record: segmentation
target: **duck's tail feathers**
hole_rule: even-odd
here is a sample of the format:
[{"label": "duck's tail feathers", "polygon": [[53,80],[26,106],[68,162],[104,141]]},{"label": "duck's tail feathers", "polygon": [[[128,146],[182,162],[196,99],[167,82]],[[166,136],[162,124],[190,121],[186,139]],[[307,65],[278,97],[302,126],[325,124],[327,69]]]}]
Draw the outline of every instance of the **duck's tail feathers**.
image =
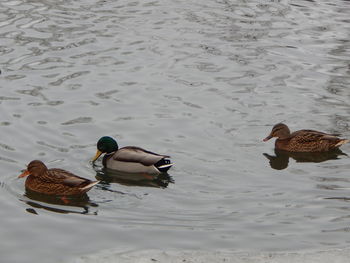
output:
[{"label": "duck's tail feathers", "polygon": [[93,181],[95,182],[91,182],[91,183],[87,185],[80,189],[83,190],[87,190],[91,189],[94,185],[98,184],[100,181]]},{"label": "duck's tail feathers", "polygon": [[168,171],[174,164],[168,159],[162,158],[164,159],[162,159],[155,164],[155,166],[160,172],[164,172],[164,173]]},{"label": "duck's tail feathers", "polygon": [[339,141],[335,146],[335,147],[339,147],[344,144],[348,143],[350,141],[347,139],[343,139]]},{"label": "duck's tail feathers", "polygon": [[165,164],[157,167],[157,169],[161,172],[166,172],[175,164],[173,163],[168,163],[170,164]]}]

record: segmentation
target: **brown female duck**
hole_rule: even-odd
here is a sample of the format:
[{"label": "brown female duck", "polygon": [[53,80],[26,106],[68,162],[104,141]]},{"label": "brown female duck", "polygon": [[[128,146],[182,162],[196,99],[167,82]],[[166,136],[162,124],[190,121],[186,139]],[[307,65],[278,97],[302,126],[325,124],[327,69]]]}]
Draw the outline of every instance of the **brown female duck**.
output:
[{"label": "brown female duck", "polygon": [[329,134],[317,131],[311,130],[301,130],[290,133],[288,126],[282,123],[278,123],[273,127],[271,133],[262,141],[266,141],[274,137],[277,137],[275,144],[276,149],[288,151],[293,152],[324,152],[329,151],[335,149],[348,142],[350,140],[344,139],[340,139],[334,134]]},{"label": "brown female duck", "polygon": [[26,180],[25,185],[26,189],[39,193],[43,194],[52,195],[60,195],[64,196],[81,195],[89,191],[92,187],[98,183],[98,181],[92,181],[75,175],[65,170],[56,168],[48,169],[44,163],[38,160],[33,160],[28,164],[27,169],[18,177],[20,178],[29,175]]}]

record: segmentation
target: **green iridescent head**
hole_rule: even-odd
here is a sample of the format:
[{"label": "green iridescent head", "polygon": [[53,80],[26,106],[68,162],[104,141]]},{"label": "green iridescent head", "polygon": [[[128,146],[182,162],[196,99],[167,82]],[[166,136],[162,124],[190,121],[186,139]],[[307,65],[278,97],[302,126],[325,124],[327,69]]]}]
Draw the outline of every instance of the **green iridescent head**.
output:
[{"label": "green iridescent head", "polygon": [[97,149],[103,153],[110,153],[118,150],[118,145],[116,141],[111,137],[107,136],[105,136],[100,138],[97,144]]},{"label": "green iridescent head", "polygon": [[104,136],[100,138],[97,144],[97,152],[95,156],[92,161],[93,162],[97,160],[100,156],[101,154],[105,153],[109,153],[114,152],[118,150],[118,145],[116,141],[111,137],[107,136]]}]

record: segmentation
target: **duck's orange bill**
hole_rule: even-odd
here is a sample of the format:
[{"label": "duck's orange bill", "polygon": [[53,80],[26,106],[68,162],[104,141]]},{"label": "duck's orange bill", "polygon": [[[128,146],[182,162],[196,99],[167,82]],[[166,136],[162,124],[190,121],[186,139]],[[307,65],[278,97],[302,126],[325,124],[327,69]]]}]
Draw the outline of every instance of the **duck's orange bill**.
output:
[{"label": "duck's orange bill", "polygon": [[23,173],[18,176],[18,178],[21,178],[29,175],[31,173],[27,170],[26,169]]},{"label": "duck's orange bill", "polygon": [[262,140],[265,142],[272,138],[272,136],[270,135],[265,138]]},{"label": "duck's orange bill", "polygon": [[97,151],[95,156],[92,160],[92,162],[95,162],[100,156],[101,154],[102,156],[102,152],[98,150]]}]

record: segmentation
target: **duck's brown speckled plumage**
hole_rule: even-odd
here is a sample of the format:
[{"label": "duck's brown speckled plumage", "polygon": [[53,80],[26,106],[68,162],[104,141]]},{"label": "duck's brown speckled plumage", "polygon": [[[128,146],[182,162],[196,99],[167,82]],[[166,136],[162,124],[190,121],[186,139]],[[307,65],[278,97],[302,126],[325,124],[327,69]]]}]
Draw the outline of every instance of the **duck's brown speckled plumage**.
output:
[{"label": "duck's brown speckled plumage", "polygon": [[301,130],[291,133],[290,132],[288,126],[282,123],[274,125],[270,134],[263,140],[266,141],[273,137],[277,137],[275,144],[276,149],[288,151],[293,152],[324,152],[329,151],[335,149],[348,142],[348,140],[339,138],[334,134],[329,134],[313,130]]},{"label": "duck's brown speckled plumage", "polygon": [[25,187],[30,190],[39,193],[50,195],[61,195],[66,196],[77,195],[81,195],[85,193],[91,189],[99,181],[93,181],[75,175],[65,170],[56,168],[48,169],[44,163],[38,160],[34,160],[28,164],[27,170],[19,176],[22,177],[28,175],[25,183]]}]

